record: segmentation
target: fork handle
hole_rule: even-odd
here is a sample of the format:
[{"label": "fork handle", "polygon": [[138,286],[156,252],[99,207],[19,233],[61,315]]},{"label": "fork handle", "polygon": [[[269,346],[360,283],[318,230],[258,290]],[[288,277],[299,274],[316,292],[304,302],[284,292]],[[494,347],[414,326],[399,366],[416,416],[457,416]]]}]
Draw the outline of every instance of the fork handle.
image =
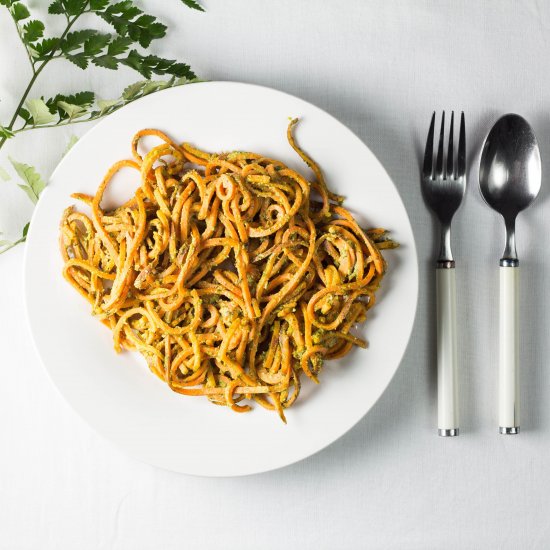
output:
[{"label": "fork handle", "polygon": [[501,434],[519,434],[519,371],[518,367],[519,317],[519,266],[515,265],[502,265],[503,260],[499,269],[500,273],[500,281],[499,350],[499,430]]},{"label": "fork handle", "polygon": [[459,432],[457,369],[456,311],[456,290],[454,262],[439,262],[436,271],[437,317],[437,349],[438,403],[438,432],[440,436],[457,436]]}]

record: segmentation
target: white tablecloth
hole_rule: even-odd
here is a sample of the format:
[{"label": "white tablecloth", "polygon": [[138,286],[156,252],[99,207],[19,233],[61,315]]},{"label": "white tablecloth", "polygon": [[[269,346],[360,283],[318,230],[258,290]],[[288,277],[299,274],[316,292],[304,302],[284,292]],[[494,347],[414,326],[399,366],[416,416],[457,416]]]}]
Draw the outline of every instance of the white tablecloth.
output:
[{"label": "white tablecloth", "polygon": [[[202,78],[254,82],[284,90],[317,104],[352,128],[378,156],[399,189],[412,220],[419,252],[420,296],[415,328],[403,363],[383,397],[357,427],[322,453],[280,471],[239,479],[201,479],[157,470],[120,454],[89,429],[65,404],[49,381],[31,345],[23,307],[22,247],[0,257],[0,548],[55,550],[262,548],[379,549],[550,548],[550,396],[548,283],[550,256],[545,245],[550,229],[547,177],[536,205],[520,219],[518,243],[522,268],[521,303],[522,434],[516,437],[498,436],[496,423],[497,267],[503,243],[501,220],[482,203],[477,186],[477,156],[485,133],[497,116],[513,110],[527,117],[539,135],[546,177],[550,154],[550,4],[538,1],[315,1],[205,0],[206,15],[189,11],[176,0],[143,4],[170,23],[171,33],[158,52],[188,60]],[[454,247],[457,264],[462,435],[451,440],[435,436],[434,322],[433,278],[434,226],[420,199],[418,164],[432,110],[446,108],[466,111],[470,176],[468,193],[454,225]],[[137,78],[128,71],[80,70],[60,61],[49,68],[36,93],[96,89],[107,99]],[[0,120],[6,120],[29,75],[11,22],[2,8],[0,12]],[[86,124],[70,129],[32,132],[15,140],[2,150],[0,166],[7,167],[7,153],[49,173],[58,161],[70,135],[84,133]],[[15,236],[30,214],[31,204],[13,182],[0,182],[0,229]],[[41,11],[46,2],[32,1]]]}]

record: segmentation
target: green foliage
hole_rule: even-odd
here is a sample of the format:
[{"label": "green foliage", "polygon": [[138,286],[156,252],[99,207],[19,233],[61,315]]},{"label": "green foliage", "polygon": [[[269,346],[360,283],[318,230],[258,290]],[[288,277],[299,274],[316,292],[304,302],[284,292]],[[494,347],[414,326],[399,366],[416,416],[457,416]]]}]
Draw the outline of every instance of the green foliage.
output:
[{"label": "green foliage", "polygon": [[[51,127],[69,123],[77,119],[84,121],[96,120],[141,97],[165,88],[196,82],[198,79],[188,79],[184,77],[173,77],[168,80],[142,80],[128,86],[124,90],[120,98],[107,100],[96,98],[94,92],[85,91],[70,95],[58,94],[52,98],[39,98],[26,100],[27,109],[21,109],[20,114],[26,124],[35,127]],[[0,127],[0,138],[6,131],[11,138],[15,134],[6,128]]]},{"label": "green foliage", "polygon": [[191,8],[199,11],[204,12],[204,8],[197,2],[194,0],[180,0],[183,2],[182,3]]},{"label": "green foliage", "polygon": [[[32,70],[32,77],[9,123],[0,126],[0,148],[18,133],[27,130],[95,120],[109,114],[130,102],[161,89],[196,81],[196,77],[189,65],[172,59],[166,59],[138,49],[149,48],[152,42],[166,36],[167,27],[153,16],[144,12],[137,4],[137,0],[50,0],[48,14],[63,16],[66,22],[63,32],[56,36],[49,35],[43,22],[32,17],[26,1],[22,0],[0,0],[0,5],[6,8],[14,21],[20,38],[26,50]],[[30,93],[39,75],[47,64],[56,59],[65,59],[81,69],[86,69],[92,65],[115,71],[122,65],[136,71],[146,79],[126,87],[119,99],[97,99],[92,91],[84,91],[69,95],[59,93],[50,98],[39,97],[31,98]],[[35,204],[46,184],[33,166],[9,159],[22,182],[17,184]],[[110,32],[101,32],[94,28],[78,28],[75,24],[84,13],[94,15],[109,24]],[[20,239],[15,242],[0,240],[0,254],[19,243],[25,241],[29,225],[27,224]],[[193,10],[204,11],[201,5],[195,0],[180,0],[185,5]],[[151,80],[153,75],[167,75],[169,80]],[[0,170],[0,179],[10,178],[4,170]]]},{"label": "green foliage", "polygon": [[0,166],[0,179],[2,179],[4,181],[9,181],[11,178],[9,174],[4,168]]},{"label": "green foliage", "polygon": [[14,132],[8,128],[6,128],[2,126],[0,126],[0,138],[8,139],[14,137]]},{"label": "green foliage", "polygon": [[65,54],[69,53],[84,46],[85,43],[95,35],[99,34],[98,31],[91,29],[82,30],[68,33],[64,39],[60,41],[59,45],[62,53]]},{"label": "green foliage", "polygon": [[139,43],[140,46],[147,48],[153,40],[161,38],[165,36],[167,27],[163,24],[157,21],[154,16],[146,14],[140,9],[130,0],[125,0],[108,6],[103,10],[97,10],[97,14],[113,27],[119,36],[129,37],[135,43]]},{"label": "green foliage", "polygon": [[[139,52],[136,47],[148,48],[154,40],[162,38],[166,35],[167,27],[152,15],[145,13],[136,5],[134,0],[55,0],[49,4],[48,13],[55,15],[64,15],[67,19],[67,26],[61,36],[43,38],[46,29],[42,22],[34,19],[29,21],[21,28],[19,22],[29,18],[31,14],[23,1],[1,0],[2,5],[7,6],[18,27],[23,42],[29,53],[33,66],[38,63],[44,64],[55,58],[64,58],[83,70],[92,65],[115,71],[121,64],[129,67],[149,79],[153,75],[168,75],[193,79],[195,75],[187,64]],[[92,13],[104,20],[112,27],[114,34],[104,33],[92,28],[71,31],[74,22],[84,13]],[[184,4],[193,9],[202,11],[202,7],[194,0],[183,0]]]},{"label": "green foliage", "polygon": [[64,13],[64,9],[63,4],[61,0],[54,0],[50,5],[48,9],[48,13],[53,14],[60,15]]},{"label": "green foliage", "polygon": [[[22,237],[17,240],[13,242],[8,240],[2,239],[0,241],[0,254],[6,252],[10,249],[21,243],[25,242],[29,230],[30,222],[27,222],[22,231]],[[0,237],[2,234],[0,231]],[[1,4],[2,0],[0,0]]]},{"label": "green foliage", "polygon": [[34,42],[43,36],[45,28],[44,24],[38,20],[32,20],[24,25],[23,30],[23,37],[25,41],[29,44]]},{"label": "green foliage", "polygon": [[77,105],[65,102],[66,101],[58,101],[57,104],[58,108],[71,120],[73,120],[85,116],[87,112],[86,107],[84,107]]},{"label": "green foliage", "polygon": [[[53,0],[48,7],[49,14],[65,16],[67,21],[66,29],[60,36],[44,37],[46,28],[41,21],[32,18],[24,2],[20,0],[0,0],[0,4],[7,7],[17,26],[22,41],[27,49],[35,75],[31,84],[47,63],[54,59],[63,58],[80,68],[85,69],[92,65],[116,71],[122,64],[136,71],[148,81],[139,88],[139,97],[175,83],[177,79],[195,80],[196,76],[188,64],[141,52],[135,46],[148,47],[153,41],[166,35],[166,26],[137,6],[134,0]],[[103,101],[92,109],[95,98],[93,92],[81,92],[69,97],[59,93],[53,98],[24,99],[14,117],[24,122],[20,128],[14,128],[13,122],[6,126],[0,126],[0,146],[17,132],[25,129],[83,119],[90,115],[94,119],[109,113],[124,105],[127,99]],[[102,32],[92,28],[73,30],[73,24],[84,13],[93,13],[111,25],[114,34]],[[203,10],[195,0],[183,0],[184,5],[196,10]],[[169,81],[150,81],[153,75],[165,75],[173,78]]]},{"label": "green foliage", "polygon": [[120,99],[116,99],[114,100],[99,100],[97,101],[97,105],[99,109],[99,115],[102,116],[108,113],[117,108],[120,101]]},{"label": "green foliage", "polygon": [[196,76],[187,64],[182,63],[178,63],[174,60],[167,60],[154,55],[150,55],[144,56],[135,50],[131,50],[126,59],[120,61],[121,63],[134,69],[148,79],[150,79],[152,74],[163,75],[167,74],[178,77],[184,77],[190,79],[196,78]]},{"label": "green foliage", "polygon": [[103,10],[109,5],[110,1],[111,0],[91,0],[90,3],[90,9],[99,11]]},{"label": "green foliage", "polygon": [[15,21],[20,21],[30,17],[30,13],[27,7],[21,2],[13,2],[10,7],[10,11]]},{"label": "green foliage", "polygon": [[87,6],[88,2],[87,0],[54,0],[50,5],[48,10],[50,14],[65,14],[68,16],[77,16],[81,14]]},{"label": "green foliage", "polygon": [[10,156],[10,161],[12,165],[21,179],[22,183],[18,185],[28,196],[32,202],[36,203],[41,193],[46,185],[41,176],[37,172],[35,168],[26,164],[15,161]]},{"label": "green foliage", "polygon": [[118,36],[111,41],[108,47],[107,52],[108,55],[113,56],[124,54],[128,50],[129,46],[134,42],[130,37]]},{"label": "green foliage", "polygon": [[63,157],[68,153],[77,142],[79,140],[78,136],[77,136],[73,134],[70,138],[65,149],[64,154],[63,152]]},{"label": "green foliage", "polygon": [[72,120],[79,118],[87,114],[95,99],[95,93],[87,90],[76,94],[70,95],[57,94],[54,98],[47,100],[46,103],[51,112],[59,116],[59,121],[62,121],[68,118]]},{"label": "green foliage", "polygon": [[44,101],[41,99],[30,99],[25,102],[26,107],[30,113],[32,121],[32,125],[35,126],[47,124],[55,121],[55,118]]},{"label": "green foliage", "polygon": [[33,57],[35,61],[44,60],[50,55],[54,53],[57,49],[60,41],[59,38],[46,38],[41,41],[34,44],[32,46],[34,53]]}]

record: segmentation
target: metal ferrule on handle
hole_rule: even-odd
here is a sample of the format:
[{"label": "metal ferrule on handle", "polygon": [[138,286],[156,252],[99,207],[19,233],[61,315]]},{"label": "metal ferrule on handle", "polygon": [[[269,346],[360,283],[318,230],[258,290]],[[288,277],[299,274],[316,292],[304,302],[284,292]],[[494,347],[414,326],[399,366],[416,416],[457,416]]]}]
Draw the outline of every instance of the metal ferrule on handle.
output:
[{"label": "metal ferrule on handle", "polygon": [[518,349],[519,335],[519,265],[517,259],[502,259],[500,263],[500,304],[499,327],[499,339],[500,343],[499,356],[499,430],[501,434],[519,434],[519,371],[518,367],[519,357]]},{"label": "metal ferrule on handle", "polygon": [[456,298],[455,263],[451,260],[441,260],[437,262],[436,277],[437,309],[437,358],[438,380],[438,432],[440,436],[459,436],[458,386],[457,381],[457,351],[456,328]]}]

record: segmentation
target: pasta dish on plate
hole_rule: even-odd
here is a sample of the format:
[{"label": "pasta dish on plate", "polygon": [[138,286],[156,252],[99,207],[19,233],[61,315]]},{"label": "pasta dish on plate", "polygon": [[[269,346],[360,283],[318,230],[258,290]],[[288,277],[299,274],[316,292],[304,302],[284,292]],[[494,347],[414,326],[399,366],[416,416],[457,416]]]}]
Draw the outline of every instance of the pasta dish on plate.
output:
[{"label": "pasta dish on plate", "polygon": [[[343,198],[329,191],[320,168],[297,144],[292,133],[297,120],[289,122],[288,142],[316,175],[312,182],[280,161],[252,152],[207,153],[187,143],[179,144],[159,130],[143,129],[132,138],[133,159],[115,162],[93,196],[77,193],[72,196],[89,206],[90,215],[67,207],[61,221],[60,246],[64,261],[63,276],[91,303],[93,315],[112,330],[115,350],[139,350],[150,369],[174,391],[183,395],[204,396],[214,404],[226,406],[237,412],[250,411],[252,401],[275,412],[285,421],[284,411],[297,400],[304,375],[317,383],[324,361],[342,357],[355,346],[366,347],[366,341],[352,334],[352,328],[366,319],[387,266],[380,250],[396,246],[383,229],[362,229],[343,204]],[[124,169],[133,170],[140,184],[130,201],[111,210],[102,209],[102,198],[114,175]],[[143,153],[139,143],[146,136],[159,138],[160,144]]]}]

